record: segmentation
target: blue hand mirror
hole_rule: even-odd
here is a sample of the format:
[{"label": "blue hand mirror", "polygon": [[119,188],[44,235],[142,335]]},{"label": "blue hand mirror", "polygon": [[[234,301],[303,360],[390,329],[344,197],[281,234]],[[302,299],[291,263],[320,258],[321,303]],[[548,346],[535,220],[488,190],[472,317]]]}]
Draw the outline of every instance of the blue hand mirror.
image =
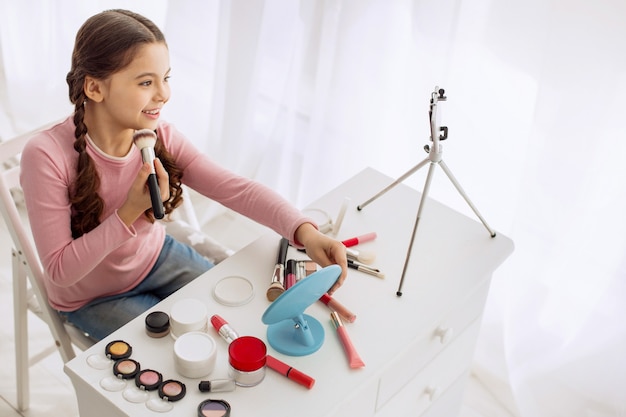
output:
[{"label": "blue hand mirror", "polygon": [[267,331],[267,338],[270,345],[278,352],[292,356],[303,356],[316,352],[324,342],[324,329],[320,322],[313,317],[303,312],[329,290],[341,274],[341,268],[337,265],[331,265],[317,271],[300,281],[283,293],[267,308],[262,317],[263,323],[269,325]]}]

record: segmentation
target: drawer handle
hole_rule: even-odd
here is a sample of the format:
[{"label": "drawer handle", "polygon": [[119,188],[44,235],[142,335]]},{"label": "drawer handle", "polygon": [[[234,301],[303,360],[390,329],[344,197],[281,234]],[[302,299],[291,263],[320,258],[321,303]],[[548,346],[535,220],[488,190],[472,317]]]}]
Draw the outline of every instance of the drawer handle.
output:
[{"label": "drawer handle", "polygon": [[435,330],[435,336],[440,338],[440,340],[441,344],[445,344],[449,342],[452,338],[454,333],[453,328],[444,328],[440,326]]},{"label": "drawer handle", "polygon": [[435,401],[438,396],[439,396],[440,392],[441,391],[439,387],[435,386],[436,387],[431,386],[427,386],[424,391],[425,393],[428,397],[431,402]]}]

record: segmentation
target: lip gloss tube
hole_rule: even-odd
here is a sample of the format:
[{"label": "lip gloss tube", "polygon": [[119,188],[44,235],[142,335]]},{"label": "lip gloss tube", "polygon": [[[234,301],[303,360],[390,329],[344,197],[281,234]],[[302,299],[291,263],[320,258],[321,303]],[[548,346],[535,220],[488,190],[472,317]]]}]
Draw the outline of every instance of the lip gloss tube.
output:
[{"label": "lip gloss tube", "polygon": [[352,343],[350,338],[345,327],[342,322],[337,312],[332,312],[330,316],[332,321],[348,359],[349,365],[352,368],[360,368],[365,366],[364,362],[363,362]]},{"label": "lip gloss tube", "polygon": [[356,315],[353,313],[342,304],[332,297],[326,293],[326,294],[322,295],[319,300],[330,308],[330,309],[335,311],[348,322],[351,323],[356,320]]},{"label": "lip gloss tube", "polygon": [[296,280],[297,266],[296,260],[290,258],[287,262],[285,270],[285,283],[284,287],[286,291],[287,290],[296,284],[297,278]]}]

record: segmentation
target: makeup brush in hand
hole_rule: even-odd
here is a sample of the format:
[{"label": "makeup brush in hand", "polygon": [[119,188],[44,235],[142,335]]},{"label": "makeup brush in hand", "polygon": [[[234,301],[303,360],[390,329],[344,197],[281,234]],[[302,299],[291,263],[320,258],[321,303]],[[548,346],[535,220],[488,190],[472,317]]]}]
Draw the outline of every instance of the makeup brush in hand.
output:
[{"label": "makeup brush in hand", "polygon": [[149,129],[143,129],[135,132],[133,136],[134,144],[140,149],[143,162],[148,162],[151,168],[151,172],[148,178],[148,184],[152,205],[154,217],[161,220],[164,216],[164,209],[156,174],[154,166],[155,153],[154,152],[154,146],[157,140],[155,132]]}]

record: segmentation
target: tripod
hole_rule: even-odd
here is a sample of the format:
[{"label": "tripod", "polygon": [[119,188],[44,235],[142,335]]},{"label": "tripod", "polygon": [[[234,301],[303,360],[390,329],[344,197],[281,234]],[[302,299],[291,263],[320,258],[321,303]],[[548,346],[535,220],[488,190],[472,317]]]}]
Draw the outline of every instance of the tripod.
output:
[{"label": "tripod", "polygon": [[397,185],[424,166],[430,161],[430,164],[418,209],[399,285],[396,295],[401,296],[405,277],[422,210],[427,197],[434,172],[435,166],[439,165],[455,187],[488,231],[492,239],[497,234],[492,230],[476,208],[442,159],[443,150],[440,141],[447,139],[449,129],[445,126],[439,126],[437,114],[437,110],[438,102],[447,100],[444,89],[440,89],[436,86],[434,91],[431,95],[429,114],[432,146],[427,145],[423,146],[429,157],[427,157],[373,197],[356,207],[359,211]]}]

